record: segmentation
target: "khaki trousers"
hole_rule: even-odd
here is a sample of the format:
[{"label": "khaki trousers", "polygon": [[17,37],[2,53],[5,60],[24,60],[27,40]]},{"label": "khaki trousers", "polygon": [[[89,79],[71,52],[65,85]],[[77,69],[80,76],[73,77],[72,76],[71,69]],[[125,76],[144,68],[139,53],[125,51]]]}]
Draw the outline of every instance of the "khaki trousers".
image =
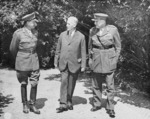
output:
[{"label": "khaki trousers", "polygon": [[98,73],[93,73],[93,78],[92,82],[93,90],[93,99],[94,97],[93,105],[96,106],[101,106],[102,104],[101,105],[102,99],[102,84],[104,80],[106,81],[107,91],[106,89],[107,93],[107,98],[106,109],[114,110],[114,77],[113,79],[114,73],[108,73],[104,74]]}]

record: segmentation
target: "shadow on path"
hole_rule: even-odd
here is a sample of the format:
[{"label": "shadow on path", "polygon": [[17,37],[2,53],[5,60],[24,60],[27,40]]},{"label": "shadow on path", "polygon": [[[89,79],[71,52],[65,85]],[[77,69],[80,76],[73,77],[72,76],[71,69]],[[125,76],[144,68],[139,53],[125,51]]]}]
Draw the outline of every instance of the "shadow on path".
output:
[{"label": "shadow on path", "polygon": [[3,113],[3,108],[7,107],[8,105],[9,104],[13,102],[14,98],[12,98],[12,95],[3,96],[2,92],[1,94],[0,92],[0,118],[1,116],[4,112]]},{"label": "shadow on path", "polygon": [[48,100],[45,98],[40,98],[36,100],[36,107],[39,109],[43,108],[45,106],[45,102]]},{"label": "shadow on path", "polygon": [[52,74],[47,77],[43,79],[48,80],[50,81],[55,80],[60,81],[61,74]]},{"label": "shadow on path", "polygon": [[85,98],[77,96],[73,96],[72,102],[73,100],[73,105],[83,104],[87,104],[87,100]]},{"label": "shadow on path", "polygon": [[[101,106],[102,108],[106,108],[107,99],[103,98],[102,99]],[[89,102],[93,107],[94,105],[93,103],[94,101],[93,97],[91,97],[89,98]],[[118,103],[114,101],[114,105],[116,105]]]},{"label": "shadow on path", "polygon": [[138,107],[140,107],[150,109],[150,96],[144,94],[138,93],[124,92],[123,91],[119,93],[118,92],[116,96],[120,98],[119,102],[120,100],[121,102],[129,104],[134,105]]},{"label": "shadow on path", "polygon": [[[102,103],[101,107],[104,108],[106,107],[106,104],[107,100],[102,98]],[[94,106],[93,101],[94,101],[93,97],[90,97],[89,99],[89,103],[93,106],[92,107]]]}]

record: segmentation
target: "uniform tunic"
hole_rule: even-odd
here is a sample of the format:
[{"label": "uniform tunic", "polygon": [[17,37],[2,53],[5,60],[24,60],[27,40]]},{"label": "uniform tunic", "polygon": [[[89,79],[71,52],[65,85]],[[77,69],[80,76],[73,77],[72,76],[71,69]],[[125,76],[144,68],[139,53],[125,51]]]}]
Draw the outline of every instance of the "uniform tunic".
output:
[{"label": "uniform tunic", "polygon": [[10,51],[15,59],[15,69],[19,71],[34,71],[39,69],[39,61],[38,56],[36,52],[37,40],[36,36],[31,33],[32,32],[27,29],[28,28],[22,27],[24,28],[21,28],[14,32],[12,41],[11,42],[10,47]]},{"label": "uniform tunic", "polygon": [[[118,31],[116,27],[112,25],[107,25],[103,30],[101,34],[99,35],[96,33],[99,31],[95,29],[97,28],[92,28],[90,31],[89,48],[89,53],[92,59],[92,65],[90,66],[93,71],[93,72],[98,73],[108,73],[113,72],[116,68],[118,57],[120,53],[121,47],[120,37]],[[98,38],[99,36],[99,40]]]}]

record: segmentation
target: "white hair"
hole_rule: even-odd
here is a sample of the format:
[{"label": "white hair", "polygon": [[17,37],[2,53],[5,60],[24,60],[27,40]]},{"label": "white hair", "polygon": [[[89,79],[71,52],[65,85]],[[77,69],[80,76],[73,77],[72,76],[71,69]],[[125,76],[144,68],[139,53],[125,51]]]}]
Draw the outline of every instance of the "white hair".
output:
[{"label": "white hair", "polygon": [[78,23],[78,19],[76,17],[72,16],[70,16],[67,21],[69,21],[72,25],[76,26]]}]

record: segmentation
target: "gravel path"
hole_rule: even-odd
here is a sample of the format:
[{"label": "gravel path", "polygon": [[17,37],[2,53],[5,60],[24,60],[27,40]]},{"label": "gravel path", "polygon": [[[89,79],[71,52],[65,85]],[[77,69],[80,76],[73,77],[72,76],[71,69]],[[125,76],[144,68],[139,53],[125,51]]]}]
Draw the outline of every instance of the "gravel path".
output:
[{"label": "gravel path", "polygon": [[[20,93],[20,85],[17,80],[16,77],[16,73],[14,70],[0,69],[0,119],[110,119],[110,118],[106,112],[104,106],[105,108],[105,102],[106,96],[103,95],[104,101],[103,106],[102,104],[102,109],[96,112],[90,112],[91,106],[90,102],[92,95],[90,88],[90,80],[88,79],[79,79],[76,86],[73,99],[74,109],[73,111],[68,111],[61,113],[56,113],[56,109],[59,105],[58,98],[59,100],[60,80],[60,75],[58,70],[57,69],[45,70],[41,70],[41,74],[38,88],[37,101],[37,107],[41,112],[40,116],[33,113],[25,114],[22,111],[22,107]],[[148,105],[150,105],[150,100],[145,97],[141,97],[135,98],[137,97],[132,97],[133,104],[129,103],[125,103],[128,101],[122,101],[130,99],[131,101],[131,96],[125,94],[121,97],[122,96],[115,97],[116,104],[115,107],[116,116],[115,119],[150,119],[150,111],[148,108],[144,108],[143,101]],[[141,106],[135,106],[134,102],[136,101],[136,103],[138,99],[139,104],[141,101]],[[28,92],[31,90],[30,89],[30,85],[28,85]],[[29,96],[29,92],[28,94],[28,98]],[[7,117],[11,116],[11,118]]]}]

